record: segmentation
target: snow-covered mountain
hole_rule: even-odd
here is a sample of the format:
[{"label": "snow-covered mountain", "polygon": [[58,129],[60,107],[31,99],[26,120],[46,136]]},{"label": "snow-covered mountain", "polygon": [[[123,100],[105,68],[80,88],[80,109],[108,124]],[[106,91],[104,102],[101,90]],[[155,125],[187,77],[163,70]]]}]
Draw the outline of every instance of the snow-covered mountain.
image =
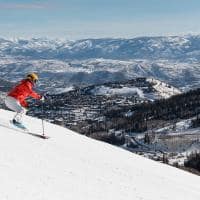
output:
[{"label": "snow-covered mountain", "polygon": [[85,60],[75,60],[70,62],[66,61],[54,60],[29,60],[28,58],[24,59],[10,58],[1,58],[0,63],[0,76],[5,79],[12,81],[17,81],[24,77],[24,75],[31,71],[35,71],[39,73],[40,77],[40,86],[46,89],[59,88],[67,87],[72,85],[89,84],[101,84],[107,82],[120,81],[132,79],[138,77],[149,77],[162,80],[177,87],[189,89],[199,86],[200,74],[200,68],[198,63],[174,63],[170,61],[156,60],[158,61],[140,60],[123,61],[115,60],[95,59]]},{"label": "snow-covered mountain", "polygon": [[167,59],[169,60],[174,59],[183,61],[184,60],[190,60],[190,59],[199,61],[200,57],[200,35],[193,36],[189,35],[187,36],[156,37],[142,37],[130,39],[112,39],[108,38],[100,39],[85,39],[76,41],[58,40],[52,40],[44,38],[35,38],[28,40],[22,39],[8,40],[4,39],[0,39],[0,51],[2,54],[18,56],[28,56],[32,58],[59,59],[87,59],[94,58],[115,59],[119,60],[136,59]]},{"label": "snow-covered mountain", "polygon": [[167,84],[164,82],[151,78],[150,80],[150,78],[146,80],[151,83],[152,83],[153,87],[155,90],[158,96],[160,96],[162,98],[169,98],[174,95],[180,94],[182,92],[179,89]]},{"label": "snow-covered mountain", "polygon": [[189,36],[155,37],[143,37],[131,39],[88,39],[75,41],[44,39],[46,38],[35,38],[27,40],[23,39],[15,39],[11,40],[5,39],[0,39],[0,76],[5,79],[12,80],[16,80],[20,79],[27,73],[31,71],[35,71],[39,73],[41,78],[40,86],[49,90],[49,81],[54,82],[54,86],[61,88],[65,86],[85,84],[93,84],[132,79],[136,77],[152,77],[166,82],[173,85],[187,89],[198,87],[200,78],[200,69],[199,65],[200,57],[200,36]]},{"label": "snow-covered mountain", "polygon": [[166,83],[156,79],[152,78],[138,78],[132,80],[121,82],[115,82],[90,86],[82,89],[82,90],[86,90],[89,94],[97,96],[115,96],[116,100],[118,96],[135,96],[139,98],[144,100],[148,100],[152,101],[156,99],[166,98],[170,98],[172,96],[176,95],[181,94],[181,91],[177,88],[167,84]]},{"label": "snow-covered mountain", "polygon": [[[200,193],[199,189],[200,181],[199,177],[184,171],[147,159],[124,150],[83,136],[69,130],[46,122],[45,125],[45,131],[51,138],[47,140],[40,139],[24,133],[15,130],[0,126],[0,144],[1,148],[0,155],[0,199],[4,199],[11,200],[16,199],[43,200],[68,199],[107,200],[114,199],[121,200],[125,199],[146,200],[170,200],[172,199],[181,200],[185,199],[196,200],[200,199]],[[28,128],[34,132],[41,133],[41,121],[37,119],[26,117],[24,122]],[[6,125],[14,113],[0,109],[0,124]]]}]

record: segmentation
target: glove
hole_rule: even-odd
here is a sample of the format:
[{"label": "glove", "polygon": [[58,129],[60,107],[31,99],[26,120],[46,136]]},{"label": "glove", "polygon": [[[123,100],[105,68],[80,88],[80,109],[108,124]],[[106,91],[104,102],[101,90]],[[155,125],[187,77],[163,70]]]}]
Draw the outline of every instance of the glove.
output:
[{"label": "glove", "polygon": [[44,102],[45,101],[45,97],[43,96],[41,96],[40,101]]}]

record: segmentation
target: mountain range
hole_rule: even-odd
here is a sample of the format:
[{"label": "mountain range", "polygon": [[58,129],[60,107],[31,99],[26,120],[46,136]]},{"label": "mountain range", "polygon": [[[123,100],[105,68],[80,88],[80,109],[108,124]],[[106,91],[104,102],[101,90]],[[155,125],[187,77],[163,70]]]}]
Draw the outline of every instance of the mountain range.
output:
[{"label": "mountain range", "polygon": [[157,37],[142,37],[130,39],[115,39],[111,38],[95,39],[86,39],[74,41],[63,40],[43,38],[21,39],[0,39],[0,77],[8,80],[15,81],[20,79],[27,73],[31,71],[35,71],[39,73],[41,78],[40,86],[44,89],[49,89],[50,81],[54,81],[54,86],[58,87],[68,86],[72,85],[106,83],[104,82],[128,80],[137,77],[152,77],[168,83],[185,90],[199,86],[200,74],[200,69],[199,65],[200,57],[200,35],[189,35],[185,36]]},{"label": "mountain range", "polygon": [[22,56],[28,57],[34,59],[88,59],[95,58],[114,59],[118,60],[137,59],[160,59],[175,60],[188,61],[192,60],[199,61],[200,59],[200,35],[193,36],[189,35],[187,36],[156,37],[142,37],[130,39],[113,39],[109,38],[99,39],[86,39],[74,41],[50,39],[44,38],[35,38],[27,40],[23,39],[8,40],[6,39],[0,39],[0,49],[1,55]]}]

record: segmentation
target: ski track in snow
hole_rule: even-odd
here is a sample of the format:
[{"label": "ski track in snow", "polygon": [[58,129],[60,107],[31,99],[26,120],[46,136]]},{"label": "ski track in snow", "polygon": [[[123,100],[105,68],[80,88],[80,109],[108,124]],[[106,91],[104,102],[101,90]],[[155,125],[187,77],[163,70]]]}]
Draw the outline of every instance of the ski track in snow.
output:
[{"label": "ski track in snow", "polygon": [[[113,199],[120,200],[192,200],[200,200],[200,178],[197,176],[170,166],[166,165],[147,159],[111,145],[85,137],[62,127],[45,122],[45,131],[51,138],[47,140],[43,140],[17,131],[0,126],[0,200],[58,200],[62,199],[73,200],[109,200]],[[42,131],[41,124],[41,120],[29,117],[25,117],[24,124],[32,131],[38,133]],[[0,123],[8,121],[13,115],[11,111],[0,110]]]}]

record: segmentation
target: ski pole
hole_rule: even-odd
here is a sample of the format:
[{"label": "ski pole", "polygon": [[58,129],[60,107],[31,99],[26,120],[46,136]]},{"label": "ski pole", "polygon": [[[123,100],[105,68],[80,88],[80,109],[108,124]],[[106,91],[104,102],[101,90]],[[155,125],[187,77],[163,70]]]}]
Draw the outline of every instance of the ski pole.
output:
[{"label": "ski pole", "polygon": [[44,114],[44,102],[42,102],[42,120],[41,118],[42,124],[42,128],[43,134],[42,132],[43,136],[45,136],[44,131],[44,116],[43,118]]}]

